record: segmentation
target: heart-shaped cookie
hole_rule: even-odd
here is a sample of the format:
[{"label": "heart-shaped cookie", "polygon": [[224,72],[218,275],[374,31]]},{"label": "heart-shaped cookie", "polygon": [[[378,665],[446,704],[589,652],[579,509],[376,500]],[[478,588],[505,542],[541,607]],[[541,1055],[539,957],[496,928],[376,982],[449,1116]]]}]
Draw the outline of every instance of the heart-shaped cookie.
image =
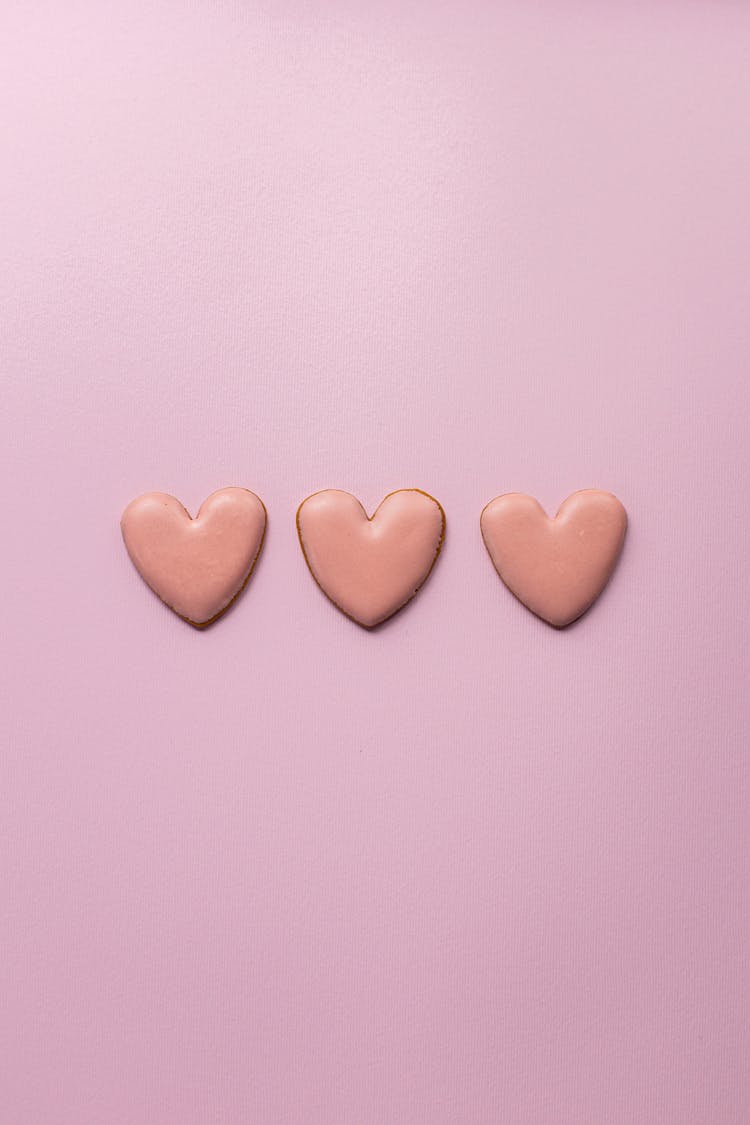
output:
[{"label": "heart-shaped cookie", "polygon": [[205,627],[222,615],[247,584],[262,547],[266,524],[266,511],[262,501],[253,493],[240,487],[228,487],[215,492],[205,500],[194,520],[177,499],[164,493],[147,493],[132,501],[122,515],[121,528],[127,550],[139,573],[155,593],[184,620],[199,628]]},{"label": "heart-shaped cookie", "polygon": [[388,494],[370,518],[357,498],[341,490],[325,490],[308,497],[297,511],[297,528],[304,557],[315,580],[331,601],[350,618],[370,629],[394,614],[412,598],[430,574],[441,548],[445,531],[445,517],[442,507],[433,497],[418,489],[404,489]]},{"label": "heart-shaped cookie", "polygon": [[514,595],[536,615],[558,628],[570,624],[591,606],[608,582],[621,552],[627,527],[627,517],[624,507],[613,494],[599,490],[583,490],[574,493],[565,500],[554,519],[549,518],[536,499],[528,495],[513,493],[497,497],[484,508],[480,520],[483,539],[499,576]]}]

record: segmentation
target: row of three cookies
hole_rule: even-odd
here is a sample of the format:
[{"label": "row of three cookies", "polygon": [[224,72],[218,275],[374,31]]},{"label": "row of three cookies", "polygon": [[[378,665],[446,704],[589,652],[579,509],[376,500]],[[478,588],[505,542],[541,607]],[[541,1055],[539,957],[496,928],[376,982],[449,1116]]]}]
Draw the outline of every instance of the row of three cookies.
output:
[{"label": "row of three cookies", "polygon": [[[389,494],[370,517],[356,497],[337,489],[319,491],[303,501],[297,512],[297,528],[304,557],[319,587],[349,618],[370,629],[388,619],[414,597],[437,561],[445,536],[446,516],[440,503],[421,489],[402,489]],[[247,489],[232,487],[216,491],[204,502],[194,520],[179,501],[165,493],[149,493],[130,502],[120,522],[127,550],[139,573],[160,598],[182,618],[201,629],[221,616],[247,585],[263,546],[268,513],[259,497]],[[481,516],[482,535],[497,572],[511,591],[531,610],[554,626],[565,626],[580,616],[596,599],[612,573],[624,541],[627,519],[623,506],[611,493],[588,489],[570,495],[552,520],[533,497],[515,493],[498,497],[485,507]]]}]

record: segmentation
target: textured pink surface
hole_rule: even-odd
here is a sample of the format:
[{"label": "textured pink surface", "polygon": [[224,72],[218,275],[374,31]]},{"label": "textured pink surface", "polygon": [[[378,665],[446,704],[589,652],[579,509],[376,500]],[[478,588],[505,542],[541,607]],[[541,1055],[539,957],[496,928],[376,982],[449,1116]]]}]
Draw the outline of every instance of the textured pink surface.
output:
[{"label": "textured pink surface", "polygon": [[[750,1102],[748,637],[750,198],[750,5],[719,2],[208,3],[11,0],[0,5],[0,252],[0,465],[3,474],[0,849],[0,1118],[11,1125],[600,1125],[743,1125]],[[410,484],[439,496],[449,519],[444,555],[414,605],[372,635],[352,625],[314,589],[296,541],[295,506],[315,488],[350,489],[371,510],[387,491]],[[270,511],[267,542],[247,594],[216,628],[199,634],[144,594],[121,543],[118,519],[127,501],[150,488],[174,493],[191,509],[228,481],[256,489]],[[613,580],[592,612],[563,634],[534,619],[498,582],[478,533],[480,508],[500,491],[529,491],[549,510],[584,486],[613,490],[632,516],[627,543]]]}]

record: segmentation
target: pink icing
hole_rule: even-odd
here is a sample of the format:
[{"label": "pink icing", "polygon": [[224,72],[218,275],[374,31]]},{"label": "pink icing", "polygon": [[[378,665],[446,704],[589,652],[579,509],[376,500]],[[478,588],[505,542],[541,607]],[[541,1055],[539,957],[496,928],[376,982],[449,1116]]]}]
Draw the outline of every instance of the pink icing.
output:
[{"label": "pink icing", "polygon": [[420,490],[408,489],[394,492],[385,498],[370,519],[355,496],[339,490],[325,490],[312,495],[301,504],[297,514],[297,527],[305,559],[316,581],[332,602],[348,616],[365,627],[373,627],[391,616],[411,599],[430,573],[441,547],[446,524],[443,510],[437,501]]},{"label": "pink icing", "polygon": [[554,520],[548,517],[535,498],[522,494],[505,494],[491,501],[481,514],[481,530],[488,551],[499,576],[520,601],[541,618],[558,628],[569,624],[584,613],[598,597],[609,579],[621,552],[627,527],[627,515],[621,502],[609,492],[595,490],[582,490],[571,495],[563,502]]},{"label": "pink icing", "polygon": [[247,582],[262,547],[266,523],[266,510],[256,494],[242,488],[228,487],[215,492],[204,501],[194,520],[178,500],[164,493],[147,493],[132,501],[124,511],[121,521],[122,534],[130,557],[143,578],[159,597],[182,618],[198,627],[205,626],[225,611]]}]

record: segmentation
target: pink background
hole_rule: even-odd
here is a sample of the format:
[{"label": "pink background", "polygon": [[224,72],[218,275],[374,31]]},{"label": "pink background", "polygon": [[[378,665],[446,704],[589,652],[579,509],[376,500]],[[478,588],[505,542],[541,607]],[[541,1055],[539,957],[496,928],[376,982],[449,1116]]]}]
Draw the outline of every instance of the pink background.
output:
[{"label": "pink background", "polygon": [[[742,1125],[750,1102],[748,643],[750,259],[750,6],[739,2],[276,3],[4,0],[0,8],[0,331],[3,611],[0,818],[0,1120],[17,1125]],[[293,511],[305,494],[330,485],[353,491],[371,508],[391,489],[418,485],[439,497],[449,517],[445,553],[415,604],[373,636],[342,618],[313,585],[297,546]],[[119,539],[118,516],[130,498],[150,488],[174,492],[194,511],[209,491],[230,483],[257,490],[271,513],[265,552],[245,596],[219,626],[200,635],[164,609],[136,577]],[[528,490],[553,510],[572,489],[611,488],[631,512],[630,537],[613,583],[588,617],[564,634],[538,623],[502,589],[480,542],[478,512],[498,492]]]}]

